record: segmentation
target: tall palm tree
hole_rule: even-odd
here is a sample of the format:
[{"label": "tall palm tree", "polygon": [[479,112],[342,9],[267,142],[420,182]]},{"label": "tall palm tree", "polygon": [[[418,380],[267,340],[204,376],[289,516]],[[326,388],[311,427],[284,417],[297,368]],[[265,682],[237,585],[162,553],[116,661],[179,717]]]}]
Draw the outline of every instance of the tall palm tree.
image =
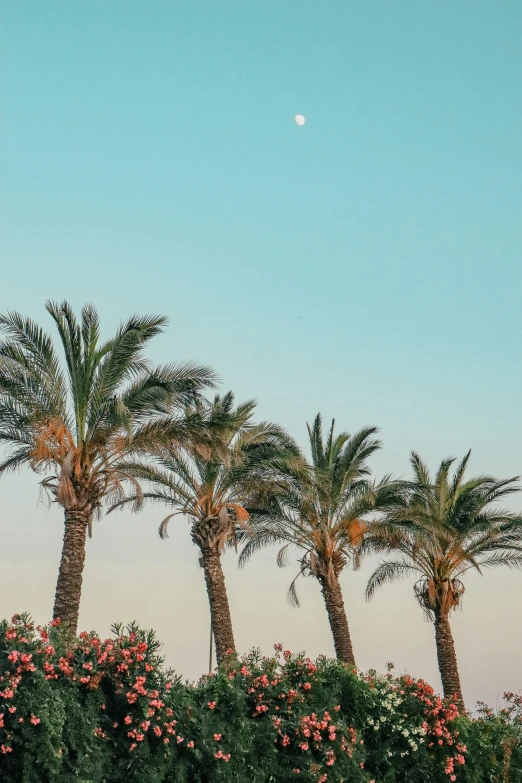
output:
[{"label": "tall palm tree", "polygon": [[125,471],[140,482],[146,482],[150,489],[144,493],[136,492],[115,504],[113,509],[131,503],[138,511],[146,500],[161,502],[174,510],[160,523],[160,537],[167,537],[167,526],[172,517],[180,515],[189,519],[192,540],[200,550],[200,563],[203,567],[210,607],[218,663],[222,662],[229,651],[235,651],[232,623],[221,558],[225,546],[236,544],[238,530],[249,528],[249,503],[270,494],[277,483],[281,464],[298,454],[297,448],[289,436],[277,425],[265,422],[255,424],[252,420],[256,403],[250,400],[235,407],[233,394],[229,392],[222,397],[217,395],[211,403],[199,402],[192,410],[205,422],[211,441],[183,449],[173,446],[163,449],[162,454],[152,464],[141,460],[126,463]]},{"label": "tall palm tree", "polygon": [[285,542],[277,557],[278,566],[286,565],[289,546],[296,546],[301,552],[300,571],[291,584],[288,594],[289,603],[299,606],[295,585],[297,578],[302,575],[313,576],[318,580],[325,602],[337,657],[348,664],[356,665],[339,576],[350,560],[357,567],[357,548],[363,538],[368,515],[380,507],[394,487],[387,476],[378,486],[371,481],[368,460],[381,444],[375,437],[377,431],[375,427],[364,428],[352,436],[344,432],[334,435],[334,421],[327,435],[323,440],[321,417],[318,413],[312,426],[307,425],[312,457],[311,463],[298,464],[264,512],[260,511],[251,517],[255,533],[246,544],[240,556],[240,565],[244,565],[256,550],[269,544]]},{"label": "tall palm tree", "polygon": [[449,619],[450,613],[460,607],[465,588],[461,579],[470,569],[482,574],[484,568],[499,566],[522,567],[522,517],[498,507],[498,502],[519,489],[514,478],[500,480],[484,475],[465,481],[464,476],[470,456],[469,451],[451,476],[450,471],[455,459],[447,459],[442,462],[433,481],[425,464],[415,452],[410,456],[415,479],[404,487],[404,493],[393,509],[388,509],[383,519],[373,525],[363,545],[364,550],[391,553],[397,555],[380,563],[368,582],[366,593],[369,600],[381,585],[410,574],[416,574],[418,579],[414,586],[415,595],[427,618],[434,623],[438,663],[445,697],[454,699],[463,711],[464,706],[456,655]]},{"label": "tall palm tree", "polygon": [[76,632],[81,593],[87,534],[91,535],[93,516],[99,512],[104,498],[119,490],[124,475],[118,464],[131,455],[145,452],[167,439],[186,440],[194,423],[184,416],[185,405],[198,396],[202,388],[212,384],[213,373],[206,368],[188,364],[153,368],[143,355],[144,346],[163,329],[167,319],[158,316],[132,317],[122,325],[110,340],[101,343],[99,317],[92,305],[84,306],[79,323],[69,304],[48,302],[45,307],[55,323],[64,359],[62,363],[52,340],[35,322],[15,312],[0,316],[0,329],[7,336],[0,343],[0,442],[8,452],[0,463],[0,475],[26,465],[44,476],[41,483],[52,499],[64,508],[64,538],[54,605],[54,617],[60,619],[70,635]]}]

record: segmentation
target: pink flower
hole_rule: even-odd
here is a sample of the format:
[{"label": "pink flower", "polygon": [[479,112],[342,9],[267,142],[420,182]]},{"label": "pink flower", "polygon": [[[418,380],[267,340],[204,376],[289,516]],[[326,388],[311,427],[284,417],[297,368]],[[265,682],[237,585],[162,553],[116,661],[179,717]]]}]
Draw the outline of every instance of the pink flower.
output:
[{"label": "pink flower", "polygon": [[34,725],[38,725],[41,721],[39,720],[41,719],[32,714],[30,721],[30,723]]},{"label": "pink flower", "polygon": [[210,710],[214,710],[216,706],[216,702],[215,701],[212,701],[208,702],[208,707]]},{"label": "pink flower", "polygon": [[217,741],[221,740],[222,734],[218,733],[214,733],[214,740]]}]

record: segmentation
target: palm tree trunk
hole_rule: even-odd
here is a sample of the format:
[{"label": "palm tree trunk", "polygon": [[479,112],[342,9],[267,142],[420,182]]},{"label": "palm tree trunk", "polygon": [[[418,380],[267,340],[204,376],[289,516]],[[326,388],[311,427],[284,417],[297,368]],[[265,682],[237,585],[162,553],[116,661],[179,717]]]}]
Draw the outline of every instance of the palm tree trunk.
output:
[{"label": "palm tree trunk", "polygon": [[348,623],[340,584],[338,580],[337,576],[330,574],[330,578],[322,577],[319,578],[334,641],[336,655],[339,660],[350,665],[355,666],[355,661]]},{"label": "palm tree trunk", "polygon": [[235,647],[230,610],[228,600],[224,576],[222,568],[220,555],[216,547],[204,547],[201,551],[204,571],[210,607],[212,627],[214,634],[217,661],[218,665],[223,662],[229,651],[235,652]]},{"label": "palm tree trunk", "polygon": [[459,673],[453,638],[447,614],[437,614],[435,621],[435,630],[438,664],[442,682],[444,697],[450,699],[454,699],[457,706],[462,713],[465,709],[461,688]]},{"label": "palm tree trunk", "polygon": [[86,536],[88,527],[91,521],[92,515],[89,511],[73,509],[65,511],[65,520],[62,553],[55,595],[53,618],[61,620],[62,627],[66,630],[67,635],[76,636],[81,595],[83,573],[86,551]]}]

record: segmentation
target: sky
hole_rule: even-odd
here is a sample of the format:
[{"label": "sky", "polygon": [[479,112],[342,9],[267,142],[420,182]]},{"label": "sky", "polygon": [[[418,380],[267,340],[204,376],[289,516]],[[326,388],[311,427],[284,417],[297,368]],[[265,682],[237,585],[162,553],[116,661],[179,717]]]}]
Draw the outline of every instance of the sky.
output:
[{"label": "sky", "polygon": [[[257,398],[259,417],[280,422],[305,446],[306,423],[319,411],[347,431],[378,424],[385,447],[373,459],[375,474],[408,475],[408,453],[415,448],[433,468],[447,455],[461,456],[472,447],[471,471],[507,477],[522,473],[521,251],[522,157],[522,6],[518,0],[363,1],[359,0],[219,0],[29,0],[3,3],[0,12],[0,310],[20,310],[52,329],[44,304],[48,298],[98,306],[106,336],[131,312],[167,314],[170,328],[149,347],[154,361],[193,360],[211,365],[239,400]],[[192,680],[208,668],[209,615],[202,572],[185,523],[173,525],[167,542],[156,536],[165,509],[149,507],[138,516],[125,511],[98,522],[88,547],[80,625],[107,634],[111,622],[133,620],[157,630],[168,663]],[[39,494],[38,477],[27,472],[0,479],[0,617],[28,609],[39,623],[50,619],[63,530],[59,508],[48,509]],[[468,579],[463,611],[452,618],[465,698],[497,704],[504,690],[522,690],[520,661],[522,573],[497,570]],[[334,653],[318,585],[311,578],[301,584],[302,609],[286,605],[285,590],[298,569],[277,570],[274,551],[266,551],[240,572],[231,553],[224,560],[238,648],[243,651],[280,642],[290,649]],[[387,661],[440,687],[433,633],[414,600],[411,581],[387,587],[367,605],[363,588],[375,562],[366,562],[359,573],[346,571],[341,579],[359,667],[383,670]],[[307,118],[302,128],[293,121],[298,112]],[[522,509],[522,495],[513,499],[513,508]]]}]

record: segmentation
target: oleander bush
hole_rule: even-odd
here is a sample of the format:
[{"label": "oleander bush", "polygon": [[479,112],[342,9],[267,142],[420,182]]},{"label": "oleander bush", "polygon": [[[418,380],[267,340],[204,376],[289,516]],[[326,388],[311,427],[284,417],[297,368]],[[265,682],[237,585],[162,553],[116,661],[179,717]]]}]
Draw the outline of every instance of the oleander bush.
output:
[{"label": "oleander bush", "polygon": [[271,659],[254,652],[240,660],[231,656],[216,673],[193,684],[183,682],[164,666],[154,634],[133,626],[114,626],[112,638],[103,640],[94,633],[82,633],[72,646],[66,645],[58,622],[36,629],[27,615],[0,623],[0,780],[4,783],[47,783],[77,781],[81,783],[171,783],[288,783],[424,783],[450,781],[470,783],[522,783],[522,700],[507,693],[507,708],[495,714],[482,705],[477,717],[459,716],[455,706],[440,699],[426,682],[406,676],[394,676],[391,666],[385,675],[357,673],[345,665],[323,657],[314,662],[302,655],[292,655],[277,644]]}]

